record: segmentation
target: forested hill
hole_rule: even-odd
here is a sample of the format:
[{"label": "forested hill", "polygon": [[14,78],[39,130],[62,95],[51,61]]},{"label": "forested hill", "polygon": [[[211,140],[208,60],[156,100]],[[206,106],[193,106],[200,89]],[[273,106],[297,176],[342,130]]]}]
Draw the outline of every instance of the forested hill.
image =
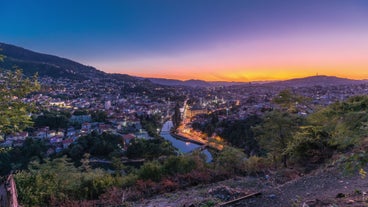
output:
[{"label": "forested hill", "polygon": [[326,86],[347,85],[352,85],[365,83],[368,81],[366,80],[356,80],[344,78],[337,77],[333,76],[317,75],[318,76],[313,76],[301,78],[292,79],[283,81],[280,81],[268,83],[265,85],[276,86],[297,87],[302,87],[321,86]]},{"label": "forested hill", "polygon": [[5,69],[11,70],[15,67],[21,68],[26,75],[32,75],[37,72],[40,76],[49,76],[54,78],[58,78],[81,79],[87,79],[93,77],[103,77],[107,74],[93,67],[84,65],[67,59],[51,55],[36,52],[12,45],[3,43],[0,43],[1,54],[5,56],[4,61],[0,62],[0,68]]}]

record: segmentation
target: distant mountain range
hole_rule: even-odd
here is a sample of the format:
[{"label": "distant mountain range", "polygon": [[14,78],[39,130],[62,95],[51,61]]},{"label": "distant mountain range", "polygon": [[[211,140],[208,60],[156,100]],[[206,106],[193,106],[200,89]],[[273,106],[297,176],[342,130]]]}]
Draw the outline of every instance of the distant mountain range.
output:
[{"label": "distant mountain range", "polygon": [[[233,82],[219,81],[211,82],[200,80],[188,80],[184,81],[172,79],[135,77],[124,74],[108,74],[93,67],[84,65],[68,59],[46,54],[36,52],[8,44],[0,43],[0,54],[5,55],[6,57],[3,62],[0,62],[0,68],[5,69],[12,70],[15,66],[21,68],[26,75],[32,75],[37,72],[40,76],[47,76],[55,78],[83,79],[100,78],[112,78],[124,81],[133,81],[142,82],[149,81],[153,83],[168,86],[182,86],[199,87],[222,86],[249,84],[249,82]],[[367,83],[367,80],[354,80],[330,76],[312,76],[310,77],[293,79],[284,81],[266,82],[252,82],[252,84],[261,84],[271,86],[300,87],[305,87],[317,85],[325,86],[338,85],[346,85]]]},{"label": "distant mountain range", "polygon": [[240,85],[245,84],[245,82],[238,82],[218,81],[209,81],[190,79],[192,80],[187,80],[183,81],[174,79],[154,78],[146,78],[149,80],[154,83],[162,85],[173,86],[181,86],[200,87],[220,86]]},{"label": "distant mountain range", "polygon": [[326,76],[321,75],[317,76],[312,76],[303,78],[299,78],[282,81],[262,82],[263,81],[257,82],[229,82],[223,81],[213,82],[209,82],[201,80],[188,80],[184,81],[172,79],[152,78],[148,78],[151,82],[162,85],[175,86],[182,86],[201,87],[220,86],[241,85],[245,85],[253,84],[269,86],[295,87],[301,87],[322,86],[345,85],[368,83],[368,80],[355,80],[343,78],[332,76]]},{"label": "distant mountain range", "polygon": [[154,83],[162,85],[173,86],[183,86],[200,87],[207,87],[212,85],[208,82],[201,80],[188,80],[184,81],[172,79],[156,78],[146,78],[149,80]]}]

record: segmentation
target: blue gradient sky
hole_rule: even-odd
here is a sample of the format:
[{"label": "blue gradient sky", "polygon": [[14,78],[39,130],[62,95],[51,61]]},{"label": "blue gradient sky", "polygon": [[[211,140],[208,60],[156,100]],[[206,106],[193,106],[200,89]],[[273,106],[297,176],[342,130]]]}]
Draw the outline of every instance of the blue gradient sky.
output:
[{"label": "blue gradient sky", "polygon": [[184,0],[159,0],[73,1],[69,0],[57,1],[46,0],[20,1],[1,1],[0,12],[1,25],[0,42],[10,43],[40,52],[52,54],[75,60],[107,72],[122,73],[149,77],[150,76],[182,79],[199,78],[209,80],[234,80],[238,81],[282,79],[310,75],[317,73],[355,78],[368,78],[368,40],[368,1],[360,0],[310,0],[306,1],[294,0]]}]

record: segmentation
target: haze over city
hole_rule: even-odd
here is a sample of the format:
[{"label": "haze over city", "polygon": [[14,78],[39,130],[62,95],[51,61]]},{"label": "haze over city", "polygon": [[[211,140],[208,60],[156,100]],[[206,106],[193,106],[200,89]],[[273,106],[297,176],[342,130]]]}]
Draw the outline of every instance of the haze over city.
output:
[{"label": "haze over city", "polygon": [[90,65],[109,73],[118,73],[146,77],[158,77],[184,80],[189,79],[201,79],[211,81],[244,81],[277,80],[309,76],[317,74],[328,75],[357,79],[368,79],[368,60],[365,56],[368,52],[368,20],[368,2],[359,0],[349,1],[293,1],[289,0],[283,1],[236,1],[113,1],[103,2],[99,1],[77,2],[71,0],[50,2],[51,1],[9,1],[1,3],[0,12],[2,27],[0,34],[1,41],[21,46],[40,52],[57,55]]}]

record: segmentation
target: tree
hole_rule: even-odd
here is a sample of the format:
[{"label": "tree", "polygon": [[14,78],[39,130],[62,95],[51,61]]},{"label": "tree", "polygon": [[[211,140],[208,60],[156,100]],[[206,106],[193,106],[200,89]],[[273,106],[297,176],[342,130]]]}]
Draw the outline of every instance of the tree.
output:
[{"label": "tree", "polygon": [[368,107],[368,96],[355,96],[357,97],[352,97],[347,100],[343,102],[337,102],[314,113],[310,115],[307,119],[310,124],[314,126],[321,126],[323,130],[330,134],[329,144],[336,147],[340,150],[344,150],[350,148],[354,146],[359,146],[366,136],[368,131],[368,117],[367,113]]},{"label": "tree", "polygon": [[34,119],[34,123],[35,127],[40,127],[49,126],[51,130],[52,129],[60,129],[67,128],[68,124],[68,119],[66,116],[56,113],[44,112],[44,115],[36,116],[38,117]]},{"label": "tree", "polygon": [[234,146],[244,149],[247,155],[250,155],[259,154],[259,148],[258,143],[255,139],[255,136],[253,131],[252,128],[253,127],[261,123],[262,119],[259,117],[255,115],[251,116],[250,116],[243,120],[228,121],[224,121],[221,126],[224,129],[220,134],[221,137]]},{"label": "tree", "polygon": [[14,176],[17,183],[19,199],[23,206],[66,206],[64,205],[56,205],[51,202],[62,202],[68,200],[96,199],[109,188],[117,185],[116,179],[108,173],[100,169],[98,169],[87,171],[81,171],[73,165],[73,163],[65,157],[63,157],[50,160],[46,160],[42,163],[38,162],[32,162],[29,166],[28,171],[21,171]]},{"label": "tree", "polygon": [[23,102],[21,98],[25,98],[29,94],[39,89],[41,87],[37,81],[37,74],[31,78],[25,78],[23,75],[21,70],[17,69],[14,71],[1,71],[0,78],[0,134],[9,134],[15,132],[21,131],[28,127],[32,124],[31,118],[29,115],[33,108],[32,105]]},{"label": "tree", "polygon": [[238,174],[244,172],[245,168],[245,163],[246,155],[239,149],[231,147],[225,147],[219,154],[216,158],[215,161],[215,168],[218,173],[226,173],[230,175],[233,175]]},{"label": "tree", "polygon": [[175,128],[177,128],[180,124],[181,120],[181,116],[180,107],[178,103],[177,103],[174,109],[174,115],[172,116],[172,120]]},{"label": "tree", "polygon": [[271,155],[275,165],[280,158],[285,168],[287,165],[287,156],[286,151],[288,144],[292,141],[294,133],[295,133],[302,122],[302,120],[299,116],[285,112],[276,110],[266,114],[263,123],[253,128],[256,135],[256,139],[258,140],[261,147],[263,149]]},{"label": "tree", "polygon": [[306,104],[308,100],[308,99],[302,96],[296,94],[287,89],[286,90],[282,90],[273,100],[273,102],[279,105],[284,110],[295,113],[297,110],[296,106],[301,103]]},{"label": "tree", "polygon": [[324,131],[323,127],[319,126],[305,126],[300,129],[295,135],[294,140],[288,145],[287,153],[293,158],[302,166],[309,168],[317,165],[323,162],[327,159],[331,157],[335,147],[330,144],[331,135],[325,131]]},{"label": "tree", "polygon": [[96,122],[107,122],[107,117],[108,119],[107,113],[104,111],[96,111],[92,113],[91,116],[92,120]]}]

